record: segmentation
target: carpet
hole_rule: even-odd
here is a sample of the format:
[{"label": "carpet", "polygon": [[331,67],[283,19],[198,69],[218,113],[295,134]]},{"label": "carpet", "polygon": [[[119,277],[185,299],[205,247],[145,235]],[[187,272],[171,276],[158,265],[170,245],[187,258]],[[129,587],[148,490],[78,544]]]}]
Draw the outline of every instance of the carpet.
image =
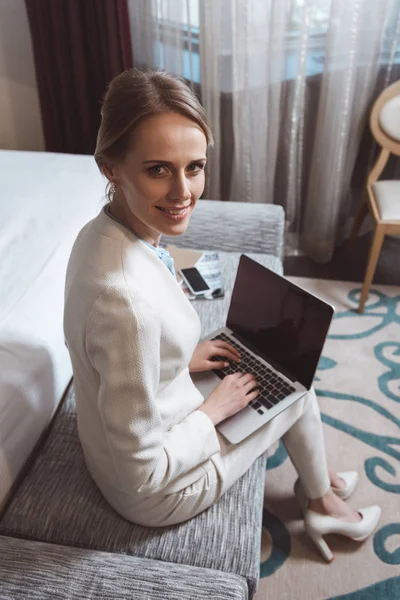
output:
[{"label": "carpet", "polygon": [[333,563],[326,563],[305,533],[300,511],[292,492],[296,474],[281,442],[271,449],[267,465],[260,574],[261,579],[256,599],[303,600],[337,599],[362,600],[400,600],[400,287],[373,285],[363,316],[356,313],[362,286],[355,283],[289,277],[292,281],[333,304],[336,311],[317,371],[314,383],[320,406],[330,467],[336,470],[358,470],[360,478],[356,491],[348,501],[353,508],[377,504],[382,507],[382,517],[374,534],[362,544],[337,536],[329,536],[327,540],[335,556]]}]

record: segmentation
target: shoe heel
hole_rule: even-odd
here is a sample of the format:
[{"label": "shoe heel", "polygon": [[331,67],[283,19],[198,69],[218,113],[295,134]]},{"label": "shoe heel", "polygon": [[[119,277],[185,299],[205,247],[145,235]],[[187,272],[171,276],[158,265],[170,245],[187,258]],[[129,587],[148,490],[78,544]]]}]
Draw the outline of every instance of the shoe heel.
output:
[{"label": "shoe heel", "polygon": [[334,560],[334,556],[332,552],[326,542],[320,534],[309,534],[312,540],[326,561],[331,562]]}]

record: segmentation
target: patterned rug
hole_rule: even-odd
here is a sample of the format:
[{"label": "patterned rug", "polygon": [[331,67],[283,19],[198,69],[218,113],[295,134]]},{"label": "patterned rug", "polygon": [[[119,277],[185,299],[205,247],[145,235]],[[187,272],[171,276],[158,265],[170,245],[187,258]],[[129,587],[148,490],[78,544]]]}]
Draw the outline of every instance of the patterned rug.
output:
[{"label": "patterned rug", "polygon": [[362,544],[331,535],[327,540],[335,556],[332,565],[325,562],[305,533],[299,509],[292,490],[296,475],[281,442],[272,448],[267,465],[262,546],[259,589],[255,599],[304,600],[336,599],[361,600],[400,599],[400,325],[400,288],[376,285],[371,292],[363,316],[356,312],[360,294],[360,284],[336,281],[289,278],[294,282],[334,304],[336,312],[318,369],[314,384],[319,399],[326,441],[329,464],[335,470],[358,470],[360,477],[359,485],[348,503],[355,508],[377,503],[384,511],[376,532]]}]

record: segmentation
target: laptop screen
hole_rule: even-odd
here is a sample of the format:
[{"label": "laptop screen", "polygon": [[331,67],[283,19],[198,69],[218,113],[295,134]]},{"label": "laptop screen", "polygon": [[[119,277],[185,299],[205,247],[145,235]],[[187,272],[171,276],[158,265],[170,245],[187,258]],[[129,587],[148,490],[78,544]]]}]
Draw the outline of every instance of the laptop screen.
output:
[{"label": "laptop screen", "polygon": [[233,292],[227,321],[227,325],[243,343],[292,380],[297,380],[308,389],[311,387],[334,310],[332,306],[295,285],[246,256],[242,255],[240,261]]}]

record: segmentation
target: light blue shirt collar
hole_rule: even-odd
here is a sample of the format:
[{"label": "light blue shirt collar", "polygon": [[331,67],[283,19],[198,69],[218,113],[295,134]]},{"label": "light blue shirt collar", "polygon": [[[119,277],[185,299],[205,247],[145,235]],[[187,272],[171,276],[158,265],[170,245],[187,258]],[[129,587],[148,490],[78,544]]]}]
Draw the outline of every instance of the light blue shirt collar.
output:
[{"label": "light blue shirt collar", "polygon": [[104,208],[104,212],[111,218],[115,221],[122,225],[130,231],[140,240],[155,252],[157,255],[169,270],[175,278],[176,274],[174,266],[174,260],[170,255],[168,251],[160,246],[156,247],[149,243],[136,233],[133,229],[129,228],[123,223],[116,218],[109,210],[109,205],[107,204]]}]

